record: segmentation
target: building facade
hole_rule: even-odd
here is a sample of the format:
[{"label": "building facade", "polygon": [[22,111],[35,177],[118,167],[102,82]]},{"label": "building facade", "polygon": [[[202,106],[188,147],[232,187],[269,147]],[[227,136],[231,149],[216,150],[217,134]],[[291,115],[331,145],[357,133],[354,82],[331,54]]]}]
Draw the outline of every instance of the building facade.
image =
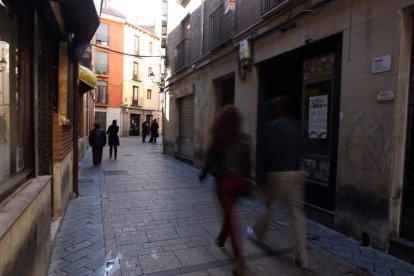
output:
[{"label": "building facade", "polygon": [[13,1],[5,0],[0,3],[0,95],[1,125],[0,192],[0,275],[46,275],[49,262],[49,258],[56,227],[52,227],[52,220],[57,222],[64,213],[70,197],[77,193],[77,176],[79,155],[83,150],[77,150],[86,130],[80,133],[80,127],[86,124],[80,120],[88,117],[79,116],[79,110],[88,97],[84,92],[92,90],[92,85],[81,86],[78,79],[80,59],[99,24],[98,7],[91,1],[74,1],[70,3],[41,0],[31,1],[19,0]]},{"label": "building facade", "polygon": [[126,22],[124,29],[124,52],[128,54],[124,56],[123,96],[122,116],[123,131],[121,132],[123,136],[137,136],[142,134],[141,125],[145,120],[150,124],[155,118],[162,130],[162,114],[163,94],[159,93],[161,89],[155,84],[160,81],[161,75],[163,68],[161,62],[161,57],[160,38],[154,34],[154,31]]},{"label": "building facade", "polygon": [[412,41],[414,0],[387,1],[283,0],[261,0],[249,1],[185,0],[169,2],[167,53],[171,76],[168,80],[165,148],[167,154],[182,159],[199,167],[203,159],[203,153],[208,145],[208,128],[215,114],[226,104],[234,104],[241,110],[244,120],[244,132],[251,143],[257,174],[262,170],[261,160],[265,104],[268,100],[284,95],[292,95],[296,103],[296,115],[301,121],[304,153],[302,166],[306,174],[306,193],[305,206],[310,217],[374,247],[397,255],[406,250],[401,256],[412,256],[414,236],[414,208],[411,153],[412,143],[412,89],[411,84],[412,66],[411,62],[414,45]]},{"label": "building facade", "polygon": [[122,53],[124,48],[124,26],[126,21],[125,16],[111,6],[105,1],[101,16],[101,22],[96,33],[95,71],[98,78],[95,105],[95,121],[100,123],[103,129],[107,129],[113,120],[117,120],[121,133],[123,132],[122,125],[120,125],[121,119],[121,110],[123,87],[123,60],[124,58]]},{"label": "building facade", "polygon": [[[161,70],[160,38],[154,34],[154,31],[142,26],[138,26],[128,22],[122,14],[110,5],[110,2],[105,2],[101,17],[101,22],[96,35],[95,71],[98,76],[98,86],[95,104],[95,120],[101,123],[104,128],[108,127],[114,119],[119,123],[121,136],[136,136],[141,135],[141,125],[145,120],[149,123],[155,118],[162,128],[162,105],[161,100],[163,94],[159,94],[159,88],[155,82],[159,81]],[[156,78],[154,82],[151,78],[151,75]]]}]

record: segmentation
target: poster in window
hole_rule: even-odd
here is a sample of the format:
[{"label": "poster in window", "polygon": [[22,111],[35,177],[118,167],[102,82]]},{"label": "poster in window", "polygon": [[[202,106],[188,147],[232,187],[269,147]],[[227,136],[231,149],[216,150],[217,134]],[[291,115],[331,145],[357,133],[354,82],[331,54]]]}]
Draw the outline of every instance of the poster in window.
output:
[{"label": "poster in window", "polygon": [[314,139],[327,139],[327,132],[328,110],[328,95],[323,95],[319,96],[309,97],[309,125],[308,132],[309,138]]}]

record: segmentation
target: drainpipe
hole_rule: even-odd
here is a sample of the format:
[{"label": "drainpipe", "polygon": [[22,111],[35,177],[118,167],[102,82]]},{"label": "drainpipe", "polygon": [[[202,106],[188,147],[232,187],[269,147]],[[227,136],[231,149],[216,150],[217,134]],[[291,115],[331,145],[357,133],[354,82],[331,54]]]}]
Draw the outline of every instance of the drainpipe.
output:
[{"label": "drainpipe", "polygon": [[71,67],[69,71],[69,81],[70,87],[68,88],[73,90],[71,94],[72,98],[72,119],[73,117],[72,126],[73,154],[72,176],[73,182],[73,191],[77,197],[78,195],[79,197],[78,178],[79,161],[78,152],[78,135],[79,131],[78,126],[79,119],[78,108],[79,110],[78,104],[79,90],[78,86],[79,66],[79,60],[75,59],[73,55],[74,51],[73,34],[71,34],[69,42],[69,54],[70,62],[68,63]]},{"label": "drainpipe", "polygon": [[201,39],[200,56],[202,57],[204,53],[204,10],[205,0],[202,0],[201,11]]}]

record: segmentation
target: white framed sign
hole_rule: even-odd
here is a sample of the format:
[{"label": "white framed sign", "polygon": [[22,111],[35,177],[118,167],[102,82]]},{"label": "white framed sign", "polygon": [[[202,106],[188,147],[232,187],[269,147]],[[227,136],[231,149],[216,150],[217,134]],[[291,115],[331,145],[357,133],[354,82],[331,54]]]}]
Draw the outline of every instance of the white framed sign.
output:
[{"label": "white framed sign", "polygon": [[322,95],[320,96],[309,97],[309,113],[308,130],[308,134],[309,138],[314,139],[327,139],[327,132],[328,110],[328,95]]}]

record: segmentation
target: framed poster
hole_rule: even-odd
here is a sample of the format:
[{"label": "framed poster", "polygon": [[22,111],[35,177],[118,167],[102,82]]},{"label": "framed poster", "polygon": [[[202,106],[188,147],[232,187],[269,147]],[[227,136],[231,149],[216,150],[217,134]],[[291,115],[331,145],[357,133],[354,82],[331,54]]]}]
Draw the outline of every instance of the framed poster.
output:
[{"label": "framed poster", "polygon": [[309,103],[308,126],[308,137],[312,139],[327,139],[328,109],[328,95],[322,95],[320,96],[309,97]]}]

